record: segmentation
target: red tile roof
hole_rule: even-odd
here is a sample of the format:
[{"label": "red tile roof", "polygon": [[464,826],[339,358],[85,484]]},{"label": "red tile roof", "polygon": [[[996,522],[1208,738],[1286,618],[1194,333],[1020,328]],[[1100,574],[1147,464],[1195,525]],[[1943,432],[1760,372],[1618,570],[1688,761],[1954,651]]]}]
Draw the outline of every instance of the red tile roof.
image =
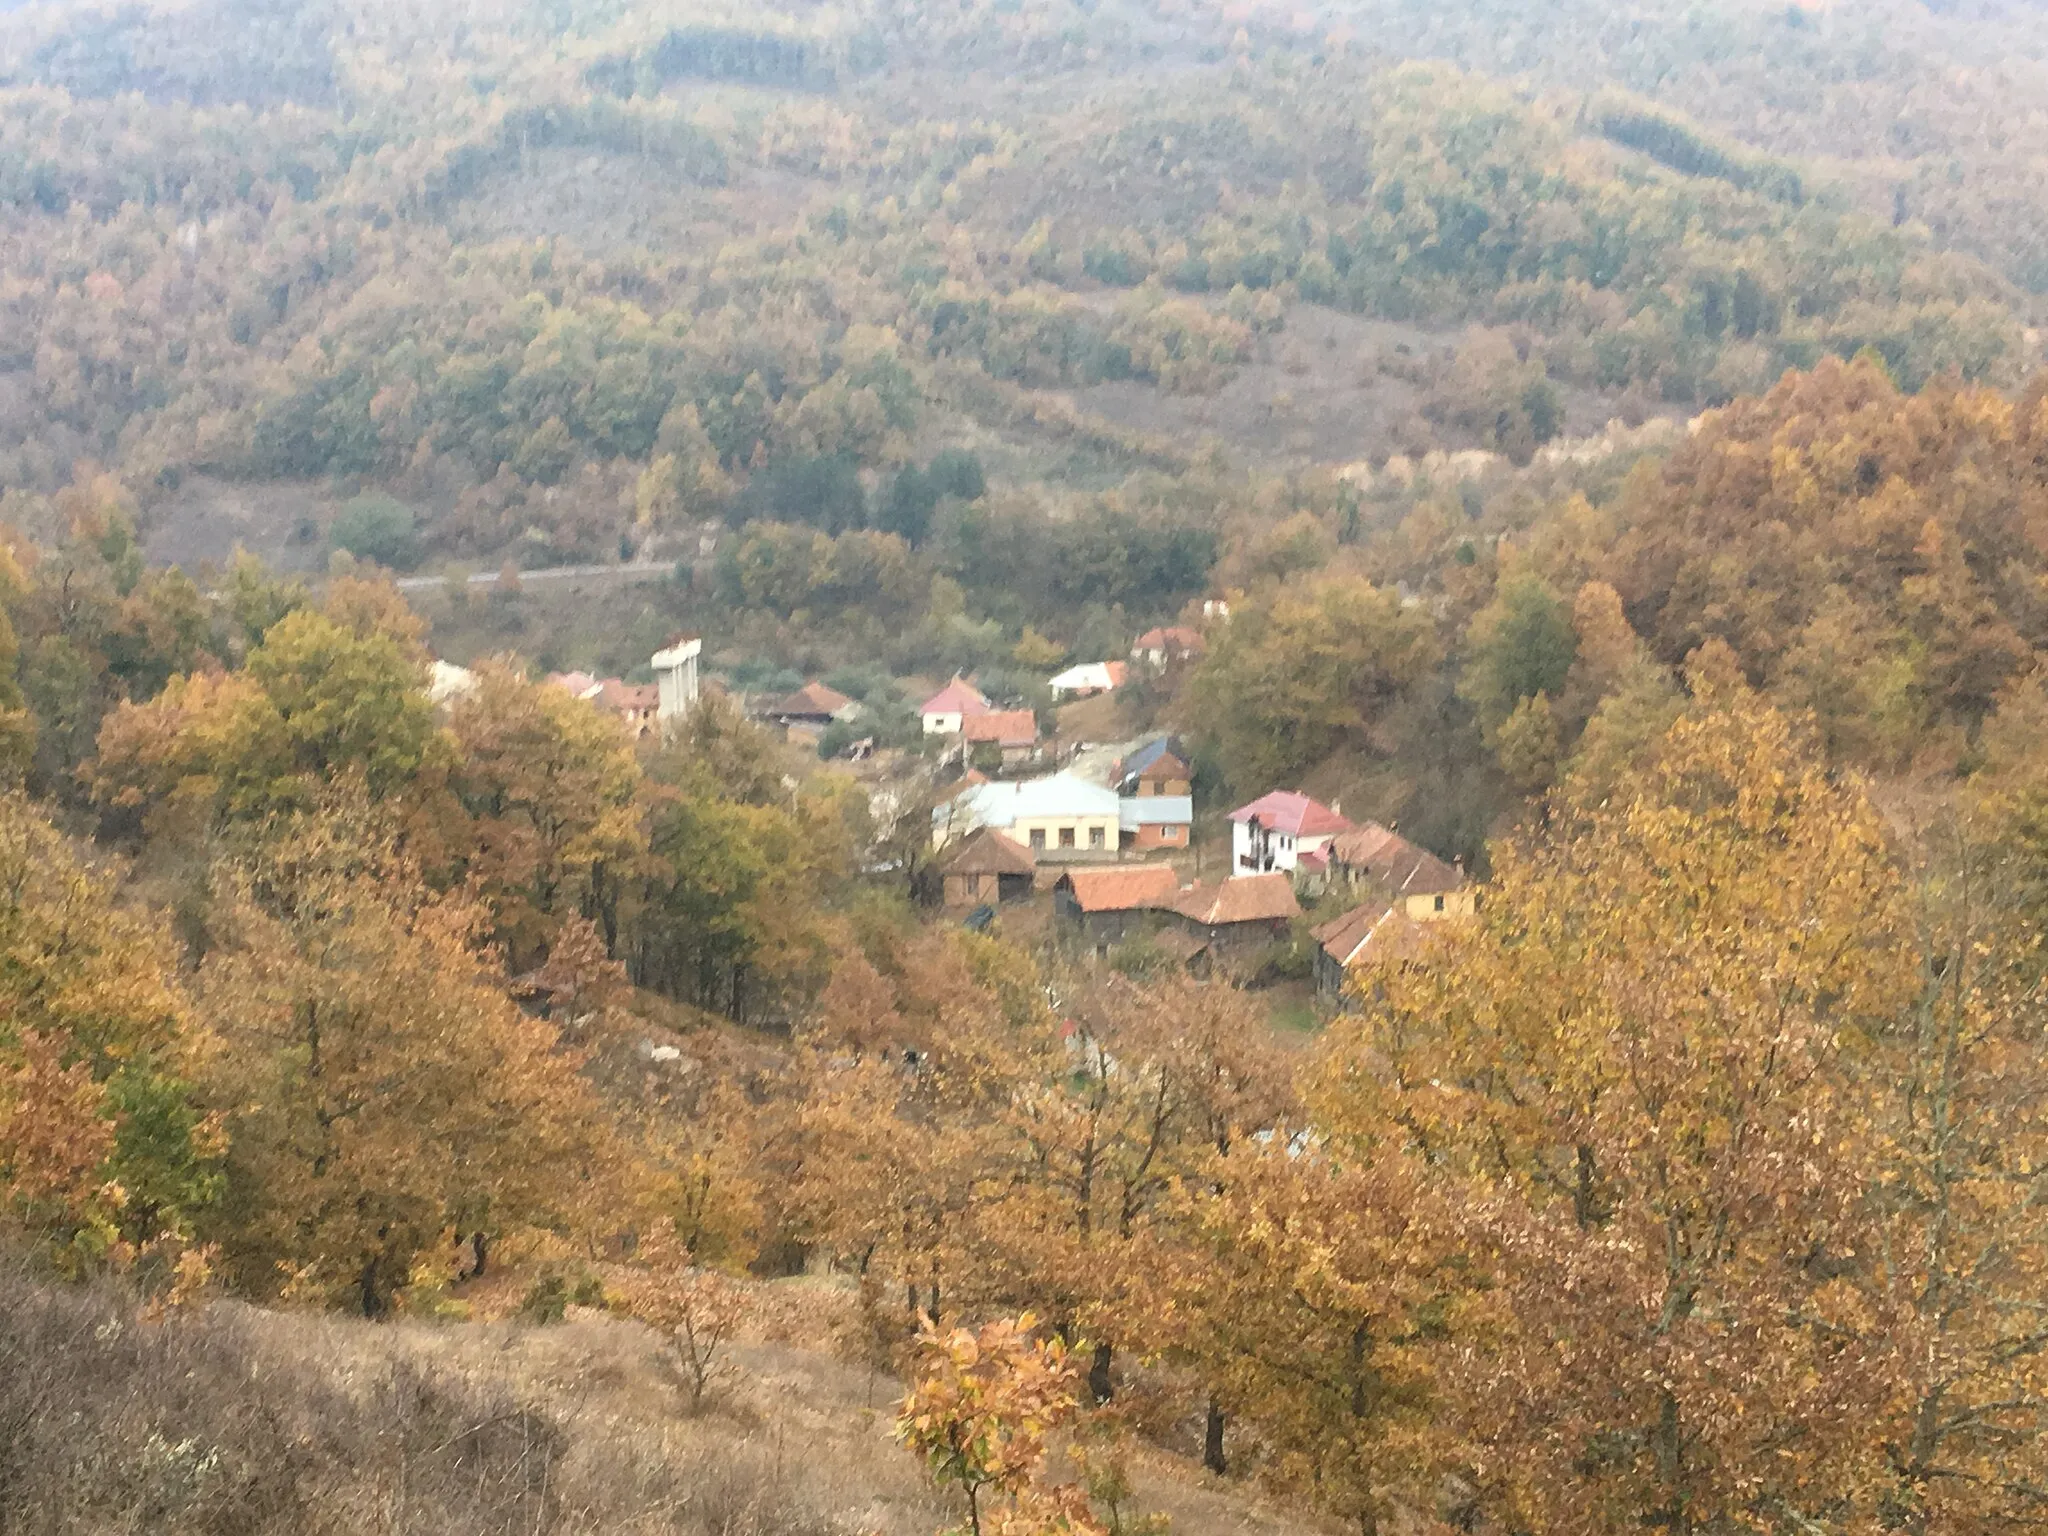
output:
[{"label": "red tile roof", "polygon": [[959,714],[970,716],[987,713],[990,707],[985,697],[969,683],[957,676],[921,706],[920,714]]},{"label": "red tile roof", "polygon": [[1329,836],[1348,832],[1353,826],[1339,814],[1298,792],[1274,791],[1231,813],[1230,820],[1237,823],[1248,822],[1256,818],[1262,826],[1295,838]]},{"label": "red tile roof", "polygon": [[643,713],[657,710],[659,705],[659,690],[657,685],[629,685],[616,678],[603,681],[594,700],[598,707],[618,713]]},{"label": "red tile roof", "polygon": [[1314,929],[1312,935],[1330,958],[1346,968],[1389,956],[1397,956],[1412,951],[1421,937],[1421,928],[1397,908],[1376,902],[1364,905]]},{"label": "red tile roof", "polygon": [[1330,848],[1335,861],[1361,873],[1392,894],[1401,896],[1442,894],[1460,889],[1467,883],[1464,873],[1388,828],[1375,823],[1368,823],[1336,839]]},{"label": "red tile roof", "polygon": [[1198,886],[1180,894],[1174,909],[1193,922],[1212,927],[1251,922],[1266,922],[1291,919],[1301,912],[1290,877],[1284,873],[1272,873],[1225,879],[1216,885]]},{"label": "red tile roof", "polygon": [[1063,876],[1060,884],[1071,889],[1076,902],[1084,913],[1092,913],[1172,908],[1179,894],[1178,878],[1171,866],[1162,865],[1141,865],[1110,869],[1074,870]]},{"label": "red tile roof", "polygon": [[1033,710],[993,712],[965,717],[963,724],[962,738],[969,744],[993,743],[1005,747],[1029,747],[1036,743],[1038,735],[1037,719]]},{"label": "red tile roof", "polygon": [[814,680],[792,694],[772,703],[765,712],[772,716],[833,716],[853,704],[854,700]]},{"label": "red tile roof", "polygon": [[1175,626],[1151,629],[1137,638],[1132,649],[1137,652],[1161,651],[1197,654],[1205,650],[1205,642],[1200,633],[1190,628]]}]

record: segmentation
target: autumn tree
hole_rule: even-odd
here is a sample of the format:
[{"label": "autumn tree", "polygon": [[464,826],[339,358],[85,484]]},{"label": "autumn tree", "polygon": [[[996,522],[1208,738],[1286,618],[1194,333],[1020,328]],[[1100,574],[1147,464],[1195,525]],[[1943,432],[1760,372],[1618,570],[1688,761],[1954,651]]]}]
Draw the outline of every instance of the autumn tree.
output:
[{"label": "autumn tree", "polygon": [[1208,1464],[1221,1471],[1225,1409],[1238,1418],[1265,1449],[1268,1478],[1368,1536],[1386,1527],[1403,1507],[1432,1506],[1447,1458],[1436,1393],[1446,1347],[1470,1347],[1490,1333],[1464,1242],[1424,1174],[1385,1150],[1331,1154],[1292,1129],[1271,1141],[1241,1143],[1215,1166],[1210,1183],[1183,1189],[1179,1217],[1189,1237],[1162,1278],[1159,1341],[1193,1368],[1210,1393]]},{"label": "autumn tree", "polygon": [[201,671],[173,677],[161,694],[145,703],[125,702],[104,723],[91,779],[103,803],[134,809],[187,805],[213,816],[256,818],[278,809],[304,808],[324,786],[359,773],[373,795],[419,794],[423,777],[446,768],[447,749],[424,691],[425,662],[415,618],[392,608],[359,583],[338,583],[327,611],[297,607],[276,621],[237,672]]},{"label": "autumn tree", "polygon": [[1189,682],[1187,716],[1189,727],[1214,744],[1233,783],[1245,786],[1284,783],[1343,747],[1375,756],[1394,751],[1402,742],[1402,705],[1437,665],[1439,646],[1428,614],[1404,607],[1398,596],[1349,575],[1331,575],[1300,589],[1276,589],[1245,605],[1212,635],[1208,654]]},{"label": "autumn tree", "polygon": [[1173,1214],[1177,1197],[1190,1185],[1207,1183],[1212,1165],[1240,1140],[1273,1127],[1290,1102],[1290,1087],[1257,1002],[1231,985],[1170,978],[1145,984],[1114,977],[1096,982],[1060,979],[1062,1050],[1037,1064],[1042,1077],[1022,1076],[991,1122],[989,1192],[973,1209],[977,1289],[1037,1309],[1068,1337],[1090,1343],[1089,1391],[1098,1403],[1112,1396],[1114,1351],[1121,1346],[1151,1349],[1165,1299],[1161,1275],[1185,1259]]},{"label": "autumn tree", "polygon": [[486,915],[460,898],[435,899],[394,846],[387,824],[359,798],[343,797],[297,825],[277,828],[217,878],[226,896],[219,943],[199,972],[198,993],[224,1040],[209,1085],[228,1110],[232,1144],[222,1238],[238,1281],[253,1292],[345,1298],[368,1317],[385,1312],[419,1258],[446,1232],[583,1231],[606,1210],[613,1149],[593,1096],[553,1028],[513,1007],[477,952]]},{"label": "autumn tree", "polygon": [[1624,1530],[1652,1521],[1696,1531],[1750,1523],[1877,1520],[1899,1493],[1888,1437],[1910,1434],[1901,1387],[1864,1342],[1862,1284],[1898,1298],[1873,1200],[1897,1173],[1885,1124],[1899,1108],[1871,1076],[1887,1040],[1918,1008],[1924,985],[1884,827],[1856,784],[1830,775],[1789,722],[1725,672],[1694,668],[1695,697],[1624,797],[1571,813],[1546,833],[1501,851],[1480,923],[1445,934],[1417,963],[1383,965],[1362,983],[1363,1018],[1332,1038],[1317,1097],[1333,1148],[1365,1154],[1397,1144],[1461,1212],[1456,1235],[1508,1322],[1501,1343],[1440,1354],[1440,1391],[1485,1507],[1532,1530]]},{"label": "autumn tree", "polygon": [[194,1095],[193,1079],[211,1056],[209,1037],[185,992],[177,951],[161,921],[121,901],[111,873],[93,868],[18,791],[0,797],[0,885],[9,895],[0,908],[0,1204],[10,1221],[78,1266],[127,1254],[162,1237],[187,1235],[219,1194],[220,1135]]},{"label": "autumn tree", "polygon": [[620,722],[560,689],[530,682],[503,661],[478,667],[476,690],[455,703],[449,721],[459,758],[450,785],[469,818],[462,872],[479,883],[479,893],[493,914],[494,935],[518,969],[544,955],[564,916],[597,920],[610,948],[619,946],[621,895],[641,873],[637,863],[645,845],[640,797],[641,774],[629,738]]},{"label": "autumn tree", "polygon": [[1032,1338],[1036,1320],[1029,1315],[989,1323],[976,1332],[962,1328],[943,1333],[933,1321],[920,1333],[917,1376],[904,1399],[897,1422],[897,1439],[919,1456],[936,1484],[957,1490],[967,1507],[963,1536],[1099,1536],[1100,1530],[1081,1490],[1046,1480],[1047,1437],[1075,1413],[1075,1372],[1061,1344]]}]

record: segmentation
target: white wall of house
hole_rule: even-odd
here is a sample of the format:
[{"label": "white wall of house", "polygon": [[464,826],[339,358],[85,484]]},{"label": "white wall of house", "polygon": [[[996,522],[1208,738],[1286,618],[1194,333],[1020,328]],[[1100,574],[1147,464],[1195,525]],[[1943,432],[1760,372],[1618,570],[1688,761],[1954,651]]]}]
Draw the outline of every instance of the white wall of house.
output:
[{"label": "white wall of house", "polygon": [[1232,875],[1248,875],[1273,872],[1293,873],[1298,867],[1301,856],[1326,848],[1335,839],[1335,834],[1299,838],[1261,826],[1254,821],[1232,823]]}]

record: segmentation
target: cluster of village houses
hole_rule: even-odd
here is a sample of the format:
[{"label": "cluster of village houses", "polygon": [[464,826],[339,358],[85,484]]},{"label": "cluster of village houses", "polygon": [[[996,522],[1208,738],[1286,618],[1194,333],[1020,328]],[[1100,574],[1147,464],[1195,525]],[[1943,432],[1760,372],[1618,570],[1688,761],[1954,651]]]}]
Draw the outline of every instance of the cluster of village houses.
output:
[{"label": "cluster of village houses", "polygon": [[[1171,857],[1193,849],[1193,773],[1178,742],[1164,735],[1115,753],[1083,753],[1058,772],[997,780],[970,768],[958,793],[932,812],[946,904],[989,919],[1003,904],[1027,900],[1049,885],[1056,919],[1069,934],[1101,951],[1141,935],[1198,974],[1233,969],[1288,936],[1307,900],[1350,897],[1343,914],[1315,928],[1317,981],[1326,995],[1342,996],[1346,975],[1369,962],[1404,953],[1430,923],[1472,915],[1477,897],[1464,872],[1377,822],[1356,823],[1300,792],[1277,790],[1232,811],[1230,868],[1220,878],[1184,885]],[[919,707],[925,735],[958,741],[963,758],[1020,770],[1043,758],[1035,711],[999,709],[970,682],[957,676]],[[651,737],[685,714],[700,696],[701,639],[685,636],[651,657],[655,682],[641,686],[577,673],[554,674],[547,680],[619,718],[639,737]],[[1083,664],[1049,680],[1057,697],[1082,698],[1123,687],[1134,666],[1156,671],[1199,656],[1203,640],[1196,631],[1168,627],[1139,636],[1128,662]],[[860,716],[858,703],[814,681],[786,697],[761,703],[755,713],[802,739]],[[442,701],[467,691],[475,682],[464,670],[436,662],[431,691]]]},{"label": "cluster of village houses", "polygon": [[[1248,960],[1286,937],[1302,913],[1302,898],[1354,897],[1341,916],[1314,929],[1318,985],[1326,994],[1341,997],[1349,971],[1411,947],[1426,924],[1472,914],[1476,896],[1464,872],[1377,822],[1354,823],[1333,808],[1294,791],[1275,791],[1231,812],[1231,868],[1217,880],[1184,885],[1169,856],[1192,849],[1194,816],[1192,772],[1176,741],[1160,736],[1111,759],[1032,778],[997,781],[971,772],[959,794],[932,812],[947,905],[990,913],[1004,903],[1030,899],[1050,877],[1055,913],[1062,926],[1098,950],[1141,935],[1200,974]],[[922,706],[925,732],[1001,748],[1006,767],[1028,761],[1037,750],[1035,716],[996,710],[973,685],[957,677]],[[1200,638],[1187,631],[1155,631],[1139,639],[1133,661],[1162,666]],[[1122,663],[1062,673],[1054,688],[1085,695],[1121,685]]]}]

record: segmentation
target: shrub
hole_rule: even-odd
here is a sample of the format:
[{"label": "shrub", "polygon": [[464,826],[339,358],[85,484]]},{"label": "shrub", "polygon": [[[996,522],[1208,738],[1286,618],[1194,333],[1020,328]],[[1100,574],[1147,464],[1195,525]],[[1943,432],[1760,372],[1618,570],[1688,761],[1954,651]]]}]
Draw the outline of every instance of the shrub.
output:
[{"label": "shrub", "polygon": [[333,525],[330,542],[337,549],[395,570],[408,570],[418,563],[420,552],[414,513],[402,503],[386,495],[368,494],[353,498],[343,506]]}]

